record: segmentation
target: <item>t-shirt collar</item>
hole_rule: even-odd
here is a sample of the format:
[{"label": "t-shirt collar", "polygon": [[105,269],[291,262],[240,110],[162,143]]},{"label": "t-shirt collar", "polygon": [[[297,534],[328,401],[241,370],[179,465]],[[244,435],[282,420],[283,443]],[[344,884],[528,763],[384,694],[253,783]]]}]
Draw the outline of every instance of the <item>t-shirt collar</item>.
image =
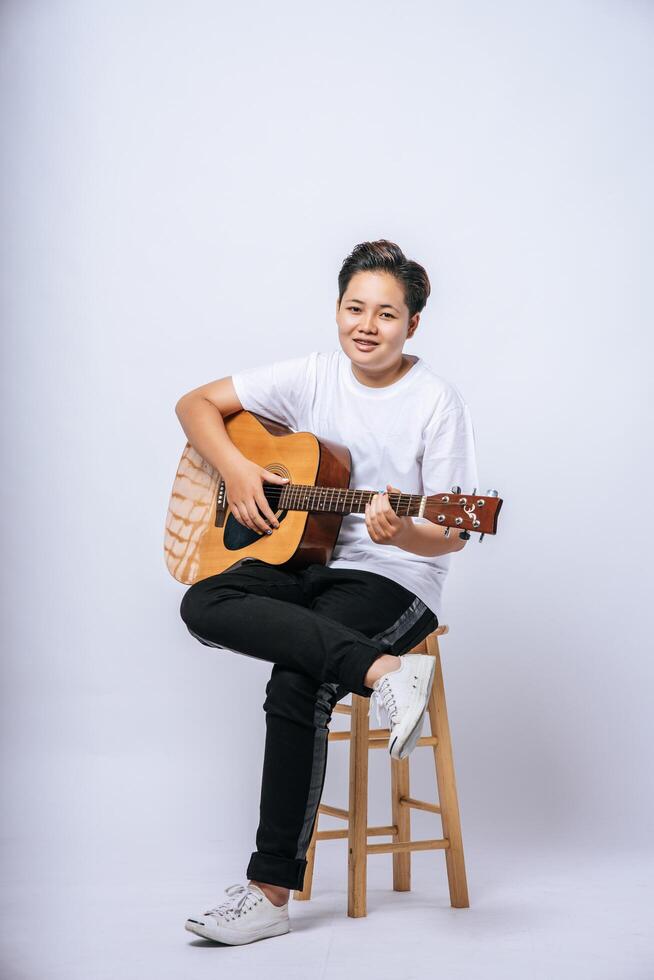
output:
[{"label": "t-shirt collar", "polygon": [[401,378],[389,385],[381,387],[371,387],[360,382],[353,373],[352,363],[343,350],[339,347],[340,367],[345,383],[352,391],[361,396],[377,399],[391,397],[412,383],[422,368],[422,359],[417,355],[410,355],[416,358],[413,365]]}]

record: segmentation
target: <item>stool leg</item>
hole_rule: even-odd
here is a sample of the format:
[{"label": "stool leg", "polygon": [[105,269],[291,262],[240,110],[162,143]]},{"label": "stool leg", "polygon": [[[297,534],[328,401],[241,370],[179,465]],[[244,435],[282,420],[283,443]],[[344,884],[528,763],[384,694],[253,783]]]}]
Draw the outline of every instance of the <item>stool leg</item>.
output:
[{"label": "stool leg", "polygon": [[451,905],[460,908],[469,907],[469,903],[455,775],[450,732],[446,704],[438,637],[431,633],[427,638],[428,655],[434,656],[435,662],[434,680],[428,708],[432,734],[437,737],[437,744],[434,748],[434,756],[444,838],[449,839],[449,847],[445,849],[445,854]]},{"label": "stool leg", "polygon": [[[400,803],[401,797],[410,797],[410,773],[409,766],[410,756],[401,760],[391,759],[391,785],[392,823],[397,826],[398,833],[392,837],[393,842],[411,841],[410,816],[410,807]],[[393,869],[393,889],[397,891],[409,891],[411,887],[411,851],[392,853]]]},{"label": "stool leg", "polygon": [[299,901],[308,901],[311,897],[313,876],[317,841],[316,838],[320,814],[318,810],[316,817],[311,839],[306,856],[307,863],[303,881],[303,888],[300,890],[297,889],[293,891],[293,899]]},{"label": "stool leg", "polygon": [[367,857],[369,721],[368,715],[369,700],[353,693],[352,701],[350,748],[348,843],[348,917],[366,917]]}]

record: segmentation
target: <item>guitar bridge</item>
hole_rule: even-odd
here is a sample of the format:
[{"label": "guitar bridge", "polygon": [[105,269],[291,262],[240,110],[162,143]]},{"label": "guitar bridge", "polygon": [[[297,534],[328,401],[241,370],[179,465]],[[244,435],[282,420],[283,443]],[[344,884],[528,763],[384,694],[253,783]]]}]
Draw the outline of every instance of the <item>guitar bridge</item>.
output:
[{"label": "guitar bridge", "polygon": [[215,522],[214,526],[221,528],[224,526],[226,517],[227,507],[225,481],[220,477],[217,486],[216,503]]}]

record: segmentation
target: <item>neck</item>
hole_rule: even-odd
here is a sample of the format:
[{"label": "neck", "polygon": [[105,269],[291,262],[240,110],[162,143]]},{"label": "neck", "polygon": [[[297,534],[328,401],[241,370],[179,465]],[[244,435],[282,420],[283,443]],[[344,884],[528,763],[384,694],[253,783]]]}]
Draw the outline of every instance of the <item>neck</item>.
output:
[{"label": "neck", "polygon": [[[328,512],[344,514],[351,513],[363,513],[367,503],[371,503],[374,495],[381,491],[338,488],[308,485],[290,484],[282,488],[276,507],[280,509]],[[420,494],[389,493],[389,501],[392,508],[398,516],[422,516],[425,498]],[[270,491],[270,485],[266,485],[266,491]]]},{"label": "neck", "polygon": [[416,356],[410,356],[402,354],[399,364],[390,369],[383,375],[376,374],[376,375],[361,371],[360,367],[352,362],[352,371],[359,382],[369,387],[379,388],[388,386],[396,382],[408,372],[416,361]]}]

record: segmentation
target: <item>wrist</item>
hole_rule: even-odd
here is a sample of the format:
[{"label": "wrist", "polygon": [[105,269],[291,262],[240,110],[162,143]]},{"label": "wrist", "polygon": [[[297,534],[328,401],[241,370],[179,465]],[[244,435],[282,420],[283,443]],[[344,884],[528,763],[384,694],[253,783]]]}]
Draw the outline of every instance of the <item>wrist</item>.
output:
[{"label": "wrist", "polygon": [[247,459],[236,446],[232,446],[232,448],[227,454],[223,456],[219,470],[223,477],[229,476],[240,468]]},{"label": "wrist", "polygon": [[416,542],[416,525],[412,517],[403,518],[403,525],[396,535],[392,543],[404,550],[411,551]]}]

